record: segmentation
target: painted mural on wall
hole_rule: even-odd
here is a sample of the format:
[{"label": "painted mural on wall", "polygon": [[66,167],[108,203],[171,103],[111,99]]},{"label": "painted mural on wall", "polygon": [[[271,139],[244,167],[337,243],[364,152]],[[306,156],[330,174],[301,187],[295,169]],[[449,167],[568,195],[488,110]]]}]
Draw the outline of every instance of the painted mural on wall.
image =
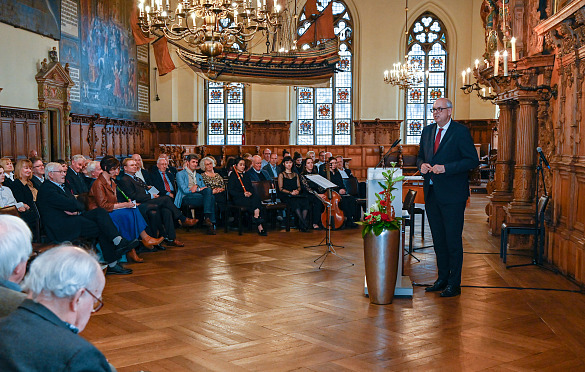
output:
[{"label": "painted mural on wall", "polygon": [[60,39],[60,0],[39,0],[35,1],[27,0],[0,0],[0,22],[6,23],[15,26],[58,40]]},{"label": "painted mural on wall", "polygon": [[126,119],[145,119],[149,111],[140,112],[138,106],[138,88],[139,70],[148,69],[147,65],[138,62],[136,49],[129,22],[133,2],[121,0],[63,0],[63,2],[74,3],[77,7],[78,27],[68,27],[69,31],[63,30],[63,36],[60,47],[62,63],[69,63],[73,70],[72,77],[77,74],[76,89],[71,93],[72,112],[91,115],[97,113],[103,116]]}]

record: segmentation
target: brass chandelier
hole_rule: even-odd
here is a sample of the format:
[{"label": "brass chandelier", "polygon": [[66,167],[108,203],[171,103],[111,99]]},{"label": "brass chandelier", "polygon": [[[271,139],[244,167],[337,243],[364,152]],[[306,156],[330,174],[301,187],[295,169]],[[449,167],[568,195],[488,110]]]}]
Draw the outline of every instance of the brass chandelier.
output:
[{"label": "brass chandelier", "polygon": [[[407,54],[405,56],[405,62],[403,63],[399,62],[394,64],[392,71],[384,70],[384,83],[397,86],[401,89],[406,90],[423,82],[425,75],[419,66],[412,64]],[[408,40],[408,0],[405,0],[405,35]]]},{"label": "brass chandelier", "polygon": [[169,40],[177,41],[181,40],[204,56],[213,57],[222,53],[225,48],[232,47],[237,43],[240,47],[245,45],[252,40],[259,31],[263,31],[267,37],[276,35],[281,25],[282,9],[276,0],[269,0],[269,6],[265,0],[179,0],[175,10],[171,10],[169,0],[139,0],[138,8],[139,12],[138,23],[143,33],[164,36]]}]

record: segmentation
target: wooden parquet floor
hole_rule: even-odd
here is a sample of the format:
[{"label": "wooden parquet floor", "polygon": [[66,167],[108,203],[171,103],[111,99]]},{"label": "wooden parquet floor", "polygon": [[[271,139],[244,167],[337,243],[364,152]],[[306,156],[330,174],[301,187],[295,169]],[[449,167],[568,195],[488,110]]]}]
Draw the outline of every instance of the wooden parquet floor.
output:
[{"label": "wooden parquet floor", "polygon": [[[131,265],[135,274],[128,276],[108,276],[104,297],[105,307],[93,317],[82,335],[95,344],[120,371],[334,371],[529,371],[585,371],[585,296],[579,293],[499,288],[464,287],[460,297],[445,299],[416,286],[413,299],[397,298],[391,306],[371,305],[363,294],[364,272],[362,245],[359,230],[333,232],[333,243],[346,246],[337,252],[356,264],[351,267],[335,256],[329,256],[320,271],[313,261],[325,250],[321,248],[304,249],[306,245],[318,244],[324,234],[321,230],[310,233],[270,231],[267,238],[249,232],[240,237],[235,230],[210,237],[197,230],[178,234],[187,246],[143,255],[144,263]],[[536,287],[578,290],[576,286],[561,276],[534,266],[506,269],[498,257],[499,239],[488,235],[484,209],[486,196],[475,195],[465,217],[463,286]],[[436,275],[434,253],[429,249],[415,253],[422,261],[405,260],[405,273],[418,283],[432,283]],[[509,264],[531,261],[528,257],[512,255]],[[431,243],[428,226],[426,244]]]}]

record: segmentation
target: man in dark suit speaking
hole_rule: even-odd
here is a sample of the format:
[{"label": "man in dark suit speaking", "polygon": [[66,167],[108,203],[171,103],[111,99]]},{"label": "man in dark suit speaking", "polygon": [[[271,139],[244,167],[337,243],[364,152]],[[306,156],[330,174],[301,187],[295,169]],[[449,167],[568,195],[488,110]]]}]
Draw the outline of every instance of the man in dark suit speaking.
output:
[{"label": "man in dark suit speaking", "polygon": [[469,193],[468,172],[480,164],[477,154],[469,129],[451,119],[453,107],[452,102],[444,97],[436,100],[431,110],[435,123],[424,128],[421,137],[417,165],[424,179],[425,208],[432,234],[438,269],[438,278],[432,286],[426,288],[426,292],[441,291],[441,297],[452,297],[460,294],[461,275],[463,258],[462,235],[465,208]]}]

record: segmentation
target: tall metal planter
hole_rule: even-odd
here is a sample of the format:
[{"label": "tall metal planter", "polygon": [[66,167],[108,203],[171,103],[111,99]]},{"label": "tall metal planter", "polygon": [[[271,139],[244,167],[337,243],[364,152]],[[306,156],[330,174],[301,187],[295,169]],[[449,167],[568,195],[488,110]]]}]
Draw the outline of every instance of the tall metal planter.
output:
[{"label": "tall metal planter", "polygon": [[364,253],[366,277],[368,292],[371,303],[383,305],[392,303],[397,279],[397,274],[400,250],[399,248],[400,236],[400,230],[385,230],[377,237],[371,230],[364,238]]}]

